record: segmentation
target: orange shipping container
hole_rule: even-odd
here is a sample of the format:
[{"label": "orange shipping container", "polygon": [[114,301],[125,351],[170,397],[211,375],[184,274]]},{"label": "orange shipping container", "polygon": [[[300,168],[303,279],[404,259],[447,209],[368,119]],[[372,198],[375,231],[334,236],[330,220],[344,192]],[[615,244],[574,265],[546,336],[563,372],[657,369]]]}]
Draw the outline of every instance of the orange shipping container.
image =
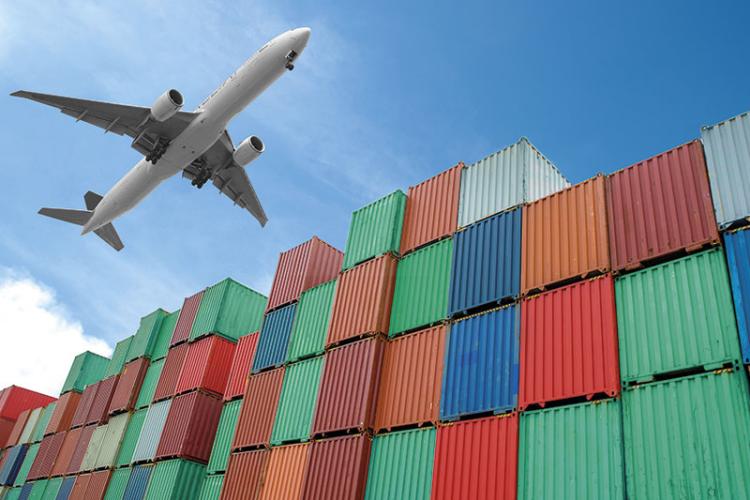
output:
[{"label": "orange shipping container", "polygon": [[250,376],[247,385],[235,433],[232,450],[241,449],[256,446],[269,445],[284,376],[284,366],[276,369]]},{"label": "orange shipping container", "polygon": [[302,486],[310,448],[310,442],[272,448],[262,488],[261,500],[274,500],[279,499],[293,500],[301,498]]},{"label": "orange shipping container", "polygon": [[525,206],[523,213],[522,236],[522,292],[526,294],[531,291],[542,290],[575,278],[580,278],[609,271],[610,263],[605,194],[605,179],[601,174],[593,178]]},{"label": "orange shipping container", "polygon": [[60,396],[45,433],[48,434],[68,430],[70,426],[73,417],[76,411],[82,394],[75,392],[69,392]]},{"label": "orange shipping container", "polygon": [[434,423],[438,422],[445,346],[446,326],[437,326],[393,339],[386,344],[384,354],[374,428],[376,432],[393,429],[404,425]]},{"label": "orange shipping container", "polygon": [[387,254],[351,268],[340,275],[336,289],[327,339],[328,346],[340,343],[345,340],[369,334],[384,334],[388,332],[397,265],[397,259],[391,255]]},{"label": "orange shipping container", "polygon": [[52,477],[65,475],[67,473],[70,462],[79,440],[83,428],[78,428],[68,431],[66,434],[60,450],[52,468],[51,473]]},{"label": "orange shipping container", "polygon": [[317,441],[312,444],[304,481],[303,485],[302,498],[306,500],[324,499],[329,500],[359,500],[364,498],[371,445],[371,439],[366,433]]},{"label": "orange shipping container", "polygon": [[239,453],[234,453],[229,457],[229,462],[222,489],[221,500],[253,500],[258,498],[263,480],[270,452],[265,449]]}]

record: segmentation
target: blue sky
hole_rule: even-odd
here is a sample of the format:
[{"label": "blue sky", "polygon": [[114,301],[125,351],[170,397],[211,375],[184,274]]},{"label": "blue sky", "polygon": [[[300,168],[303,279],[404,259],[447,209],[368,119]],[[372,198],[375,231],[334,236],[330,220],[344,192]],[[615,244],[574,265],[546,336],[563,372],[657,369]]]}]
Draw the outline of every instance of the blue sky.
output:
[{"label": "blue sky", "polygon": [[[35,103],[4,97],[0,121],[4,168],[0,229],[0,278],[32,280],[51,294],[51,304],[67,322],[80,326],[83,334],[113,342],[135,331],[139,318],[157,307],[177,309],[183,297],[229,275],[267,294],[279,252],[315,234],[343,249],[351,211],[395,189],[404,189],[459,161],[472,162],[526,135],[574,182],[622,167],[699,136],[699,127],[750,109],[747,26],[750,10],[747,2],[631,2],[626,6],[600,2],[461,2],[316,2],[254,1],[15,2],[0,0],[0,89],[4,94],[23,89],[147,106],[168,87],[180,89],[192,109],[268,39],[289,28],[307,25],[313,30],[309,46],[293,72],[286,75],[229,125],[235,143],[253,133],[263,138],[268,151],[248,169],[271,221],[264,229],[208,186],[199,192],[181,178],[170,179],[138,207],[115,223],[127,247],[119,255],[93,236],[81,238],[76,228],[35,215],[40,206],[82,207],[85,191],[106,192],[138,159],[127,138],[111,135]],[[3,343],[17,326],[4,324],[0,339]]]}]

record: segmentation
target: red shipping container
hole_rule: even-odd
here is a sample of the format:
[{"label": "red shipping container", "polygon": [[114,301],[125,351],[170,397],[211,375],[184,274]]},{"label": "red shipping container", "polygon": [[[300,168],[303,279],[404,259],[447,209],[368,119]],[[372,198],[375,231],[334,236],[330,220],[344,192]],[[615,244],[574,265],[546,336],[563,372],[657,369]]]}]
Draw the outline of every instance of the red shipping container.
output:
[{"label": "red shipping container", "polygon": [[607,179],[607,197],[611,262],[614,270],[639,268],[643,262],[669,255],[684,249],[693,250],[708,244],[719,244],[719,238],[702,144],[698,139],[611,174]]},{"label": "red shipping container", "polygon": [[103,424],[107,422],[108,418],[110,404],[119,379],[119,375],[115,375],[99,382],[97,392],[86,420],[86,424]]},{"label": "red shipping container", "polygon": [[96,425],[90,425],[85,427],[81,428],[80,435],[74,451],[69,461],[67,473],[69,475],[79,472],[82,462],[89,444],[92,435],[95,429]]},{"label": "red shipping container", "polygon": [[4,418],[12,421],[16,420],[22,411],[45,406],[55,400],[55,398],[17,386],[12,385],[0,391],[0,419]]},{"label": "red shipping container", "polygon": [[249,376],[257,346],[259,335],[258,331],[239,338],[234,354],[231,365],[224,398],[225,402],[242,396],[245,390],[248,376]]},{"label": "red shipping container", "polygon": [[342,273],[339,278],[335,293],[327,339],[327,347],[343,341],[368,334],[387,334],[389,329],[391,308],[396,277],[397,259],[391,255],[387,254],[358,265]]},{"label": "red shipping container", "polygon": [[463,163],[459,164],[419,184],[408,189],[400,250],[402,255],[408,252],[432,242],[448,236],[457,230],[460,184],[460,180]]},{"label": "red shipping container", "polygon": [[312,432],[315,437],[343,430],[355,430],[362,431],[373,428],[376,400],[385,340],[379,336],[346,345],[327,352],[319,390]]},{"label": "red shipping container", "polygon": [[204,291],[201,291],[185,299],[176,323],[171,340],[170,345],[171,347],[188,340],[193,323],[198,311],[203,295]]},{"label": "red shipping container", "polygon": [[87,474],[82,474],[76,477],[73,487],[70,492],[67,500],[90,500],[86,497],[86,493],[91,479],[92,473],[85,473]]},{"label": "red shipping container", "polygon": [[121,373],[110,403],[110,414],[115,414],[130,411],[133,409],[139,393],[147,370],[149,366],[149,361],[145,358],[139,358],[126,364]]},{"label": "red shipping container", "polygon": [[322,240],[315,236],[313,238],[291,249],[281,253],[279,259],[266,310],[269,311],[297,300],[302,292],[317,285],[334,279],[340,270],[343,262],[343,253]]},{"label": "red shipping container", "polygon": [[[104,498],[111,475],[111,470],[103,470],[92,473],[85,494],[84,500],[100,500]],[[71,498],[67,499],[71,500]]]},{"label": "red shipping container", "polygon": [[597,395],[615,396],[620,393],[617,323],[615,303],[614,280],[609,274],[603,277],[571,285],[535,296],[522,302],[521,311],[519,411],[533,405],[543,406],[550,402]]},{"label": "red shipping container", "polygon": [[163,431],[156,452],[156,459],[176,457],[185,458],[204,463],[208,462],[222,409],[222,400],[199,392],[192,392],[178,397],[172,401]]},{"label": "red shipping container", "polygon": [[269,451],[265,449],[231,454],[229,460],[227,471],[224,480],[220,500],[253,500],[258,498],[260,493],[269,457]]},{"label": "red shipping container", "polygon": [[79,427],[85,425],[95,399],[99,384],[99,383],[87,385],[83,392],[79,404],[70,424],[72,428]]},{"label": "red shipping container", "polygon": [[154,393],[153,402],[170,398],[174,396],[178,380],[190,346],[186,342],[169,349]]},{"label": "red shipping container", "polygon": [[72,419],[76,412],[81,398],[81,394],[74,392],[69,392],[62,395],[58,400],[45,433],[49,434],[67,430],[70,428]]},{"label": "red shipping container", "polygon": [[28,480],[44,479],[50,476],[54,464],[57,459],[64,441],[66,433],[61,432],[43,438],[39,447],[38,452],[27,476]]},{"label": "red shipping container", "polygon": [[265,446],[269,445],[284,376],[284,366],[276,369],[249,376],[248,382],[235,433],[232,449],[237,450],[257,446]]},{"label": "red shipping container", "polygon": [[432,500],[471,499],[475,500],[506,499],[515,499],[517,484],[518,430],[518,414],[513,414],[459,422],[438,428],[432,482]]},{"label": "red shipping container", "polygon": [[236,345],[232,342],[217,335],[210,335],[190,344],[176,387],[176,394],[198,389],[223,397]]},{"label": "red shipping container", "polygon": [[83,428],[77,428],[66,432],[63,442],[50,474],[53,477],[65,475],[67,473],[71,459],[76,449]]},{"label": "red shipping container", "polygon": [[17,419],[14,424],[4,444],[6,448],[8,447],[16,445],[22,433],[27,421],[30,414],[32,410],[28,409],[23,411],[19,414]]},{"label": "red shipping container", "polygon": [[15,425],[14,421],[4,418],[0,417],[0,442],[2,445],[0,448],[4,447],[9,440],[11,434]]},{"label": "red shipping container", "polygon": [[319,499],[338,500],[363,499],[365,493],[371,445],[371,439],[366,433],[317,441],[312,443],[302,491],[302,498],[313,500]]}]

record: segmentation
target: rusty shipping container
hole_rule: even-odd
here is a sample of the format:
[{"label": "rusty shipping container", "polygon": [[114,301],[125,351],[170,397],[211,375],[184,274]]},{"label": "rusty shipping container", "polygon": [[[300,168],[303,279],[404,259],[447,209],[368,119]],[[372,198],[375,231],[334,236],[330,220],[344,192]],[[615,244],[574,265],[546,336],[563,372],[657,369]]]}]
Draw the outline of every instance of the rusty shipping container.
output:
[{"label": "rusty shipping container", "polygon": [[524,294],[534,290],[542,290],[566,281],[606,272],[610,267],[610,262],[605,195],[605,179],[601,174],[571,187],[525,206],[523,212],[521,289]]},{"label": "rusty shipping container", "polygon": [[45,434],[49,434],[67,430],[70,428],[71,421],[77,410],[78,405],[82,394],[75,392],[69,392],[64,394],[59,398],[47,428]]},{"label": "rusty shipping container", "polygon": [[270,452],[267,449],[235,453],[230,456],[228,468],[226,473],[221,495],[221,500],[236,500],[257,499],[262,485]]},{"label": "rusty shipping container", "polygon": [[80,429],[80,434],[74,450],[68,463],[67,474],[69,475],[79,472],[82,462],[88,447],[96,426],[90,425]]},{"label": "rusty shipping container", "polygon": [[387,343],[384,350],[374,428],[376,432],[387,431],[407,425],[438,423],[447,328],[445,324],[396,338]]},{"label": "rusty shipping container", "polygon": [[114,414],[131,411],[134,407],[150,362],[145,358],[139,358],[130,362],[125,365],[121,374],[110,403],[110,414]]},{"label": "rusty shipping container", "polygon": [[100,382],[97,391],[86,420],[86,424],[95,424],[106,423],[109,412],[109,407],[119,379],[119,375],[115,375]]},{"label": "rusty shipping container", "polygon": [[603,396],[616,396],[620,391],[619,364],[614,282],[610,274],[603,277],[571,285],[535,296],[523,301],[521,307],[521,331],[519,409],[524,410],[530,405],[544,406],[550,402],[582,397]]},{"label": "rusty shipping container", "polygon": [[388,334],[397,266],[397,259],[389,253],[351,268],[340,275],[336,289],[326,345],[330,346],[338,344],[344,341],[370,334]]},{"label": "rusty shipping container", "polygon": [[172,402],[156,452],[156,459],[172,458],[176,457],[189,459],[203,463],[208,462],[222,409],[222,400],[199,392],[192,392],[175,398]]},{"label": "rusty shipping container", "polygon": [[244,396],[243,404],[239,417],[232,447],[233,450],[257,446],[269,445],[275,417],[284,377],[284,367],[250,376]]},{"label": "rusty shipping container", "polygon": [[83,428],[77,428],[67,432],[52,468],[49,475],[53,477],[62,476],[67,473],[71,459],[77,447]]},{"label": "rusty shipping container", "polygon": [[205,290],[203,290],[185,299],[172,335],[170,345],[173,346],[188,340],[196,316]]},{"label": "rusty shipping container", "polygon": [[303,482],[311,445],[310,443],[301,443],[284,446],[272,447],[270,454],[260,496],[260,500],[270,500],[285,499],[292,500],[301,498]]},{"label": "rusty shipping container", "polygon": [[371,446],[371,438],[366,434],[357,434],[312,442],[302,490],[302,499],[307,500],[323,499],[332,500],[364,499]]},{"label": "rusty shipping container", "polygon": [[174,396],[181,371],[189,350],[189,344],[184,343],[171,348],[168,352],[153,396],[154,402],[166,399]]},{"label": "rusty shipping container", "polygon": [[197,389],[223,397],[236,344],[216,335],[211,335],[189,344],[189,348],[176,385],[176,394],[178,394]]},{"label": "rusty shipping container", "polygon": [[224,395],[224,401],[232,400],[241,397],[244,392],[256,350],[259,336],[258,331],[254,333],[240,337],[237,344],[229,371],[229,374]]},{"label": "rusty shipping container", "polygon": [[340,431],[355,429],[361,431],[372,429],[375,415],[375,406],[385,341],[380,336],[348,344],[332,350],[326,353],[323,373],[319,389],[312,429],[312,436],[318,436]]},{"label": "rusty shipping container", "polygon": [[697,139],[609,175],[606,184],[611,259],[612,269],[617,270],[638,268],[645,262],[684,250],[692,250],[708,244],[717,244],[719,239],[702,145]]},{"label": "rusty shipping container", "polygon": [[85,425],[89,413],[96,397],[96,392],[98,388],[98,382],[87,386],[83,392],[75,413],[70,423],[71,428],[79,427]]},{"label": "rusty shipping container", "polygon": [[461,172],[464,165],[461,163],[417,185],[408,189],[400,251],[402,255],[426,244],[451,235],[457,228],[457,223]]},{"label": "rusty shipping container", "polygon": [[344,253],[315,236],[313,238],[295,247],[280,254],[268,302],[267,309],[269,311],[298,300],[302,292],[317,285],[335,278],[341,268]]}]

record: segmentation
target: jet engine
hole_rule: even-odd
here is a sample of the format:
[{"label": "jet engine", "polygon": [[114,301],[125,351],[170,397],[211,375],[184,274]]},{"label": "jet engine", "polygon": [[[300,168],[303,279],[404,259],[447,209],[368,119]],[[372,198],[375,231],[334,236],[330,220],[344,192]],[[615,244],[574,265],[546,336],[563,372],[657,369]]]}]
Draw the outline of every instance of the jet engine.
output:
[{"label": "jet engine", "polygon": [[253,135],[243,140],[239,146],[235,150],[233,154],[234,161],[241,166],[245,166],[259,157],[265,150],[265,145],[259,137]]},{"label": "jet engine", "polygon": [[179,91],[174,89],[170,89],[160,96],[151,107],[150,113],[152,118],[158,122],[162,122],[167,120],[176,114],[181,108],[183,104],[183,98]]}]

